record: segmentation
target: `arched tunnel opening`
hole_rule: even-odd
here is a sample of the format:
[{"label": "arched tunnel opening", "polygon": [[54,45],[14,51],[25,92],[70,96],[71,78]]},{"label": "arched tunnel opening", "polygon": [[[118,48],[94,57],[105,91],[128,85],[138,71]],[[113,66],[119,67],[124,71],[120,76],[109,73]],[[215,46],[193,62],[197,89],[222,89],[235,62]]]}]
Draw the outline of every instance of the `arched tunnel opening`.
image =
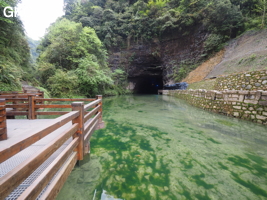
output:
[{"label": "arched tunnel opening", "polygon": [[132,78],[127,79],[134,84],[134,87],[133,92],[136,94],[158,94],[158,90],[163,88],[163,79],[161,75],[153,76],[152,76],[147,75],[143,76]]},{"label": "arched tunnel opening", "polygon": [[163,68],[161,64],[162,64],[160,58],[152,55],[142,54],[140,53],[135,59],[131,66],[129,71],[128,74],[129,74],[128,79],[128,89],[132,90],[134,94],[158,94],[158,90],[162,89],[163,87]]}]

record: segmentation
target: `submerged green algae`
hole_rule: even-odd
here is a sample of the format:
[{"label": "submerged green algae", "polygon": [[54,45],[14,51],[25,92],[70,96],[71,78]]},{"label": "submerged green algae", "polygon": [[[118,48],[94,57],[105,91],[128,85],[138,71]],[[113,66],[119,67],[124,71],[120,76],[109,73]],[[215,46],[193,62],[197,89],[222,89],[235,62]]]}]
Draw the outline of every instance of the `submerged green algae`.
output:
[{"label": "submerged green algae", "polygon": [[106,124],[106,128],[95,132],[91,140],[91,161],[89,157],[74,169],[60,193],[57,199],[93,199],[95,193],[95,199],[101,199],[101,194],[104,190],[115,198],[143,200],[158,199],[266,199],[267,186],[267,178],[266,174],[267,166],[267,131],[266,127],[260,125],[210,113],[190,106],[181,100],[170,97],[150,95],[152,96],[123,96],[104,99],[104,120]]}]

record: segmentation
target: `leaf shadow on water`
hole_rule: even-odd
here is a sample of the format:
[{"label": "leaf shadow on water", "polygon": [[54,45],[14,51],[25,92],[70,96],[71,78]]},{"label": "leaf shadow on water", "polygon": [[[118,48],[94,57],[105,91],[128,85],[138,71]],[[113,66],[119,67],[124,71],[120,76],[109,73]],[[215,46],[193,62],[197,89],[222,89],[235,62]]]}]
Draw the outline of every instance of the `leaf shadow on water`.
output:
[{"label": "leaf shadow on water", "polygon": [[[169,187],[170,183],[169,177],[170,175],[169,165],[164,162],[163,158],[156,155],[154,147],[150,144],[150,140],[148,138],[160,138],[168,134],[160,131],[154,127],[144,126],[140,125],[139,129],[141,128],[143,132],[149,133],[148,136],[140,135],[134,127],[133,129],[131,124],[119,123],[113,120],[108,120],[107,123],[106,128],[98,131],[92,138],[91,143],[92,153],[97,153],[99,148],[104,149],[110,153],[107,154],[113,158],[111,159],[107,159],[103,157],[101,160],[102,167],[102,174],[101,183],[96,187],[98,191],[107,190],[112,195],[118,198],[126,198],[128,194],[135,193],[135,199],[150,199],[153,194],[155,199],[161,199],[160,197],[164,191],[162,191],[162,187]],[[169,191],[164,194],[173,199],[175,199],[172,193]],[[150,193],[148,187],[154,187],[155,194]],[[123,138],[130,138],[127,142],[121,140]],[[170,139],[167,138],[164,140],[169,143]],[[103,173],[104,172],[109,172],[112,167],[112,173]],[[96,196],[100,197],[100,192],[98,192]],[[139,173],[145,173],[140,177]],[[115,136],[120,134],[120,138]],[[145,159],[145,157],[149,157],[151,159]],[[136,150],[132,150],[134,146]]]}]

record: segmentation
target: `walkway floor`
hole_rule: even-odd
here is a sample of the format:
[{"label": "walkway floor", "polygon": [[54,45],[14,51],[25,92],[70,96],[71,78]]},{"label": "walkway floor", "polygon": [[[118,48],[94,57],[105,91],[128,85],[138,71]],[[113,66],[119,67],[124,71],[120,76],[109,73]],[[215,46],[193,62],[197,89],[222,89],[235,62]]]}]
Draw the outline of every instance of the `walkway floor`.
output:
[{"label": "walkway floor", "polygon": [[[8,134],[8,139],[0,142],[0,152],[7,148],[12,148],[21,141],[31,136],[35,133],[47,127],[50,122],[51,124],[51,119],[39,119],[35,120],[19,119],[11,119],[7,120]],[[0,164],[0,178],[6,174],[24,161],[29,158],[33,155],[39,150],[55,138],[66,129],[71,126],[71,121],[60,128],[43,138],[37,142],[26,148],[7,160]],[[70,138],[64,145],[53,154],[38,168],[15,190],[5,199],[11,200],[12,199],[17,199],[24,190],[40,175],[57,156],[61,152],[62,152],[67,145],[71,142]]]}]

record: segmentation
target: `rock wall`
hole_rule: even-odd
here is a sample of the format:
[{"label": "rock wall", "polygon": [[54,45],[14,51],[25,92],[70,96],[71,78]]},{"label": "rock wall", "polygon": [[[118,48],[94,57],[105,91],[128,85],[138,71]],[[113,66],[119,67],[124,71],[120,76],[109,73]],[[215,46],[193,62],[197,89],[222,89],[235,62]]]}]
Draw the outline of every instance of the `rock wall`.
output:
[{"label": "rock wall", "polygon": [[224,89],[233,90],[267,90],[267,70],[260,70],[262,71],[243,72],[244,73],[233,74],[225,76],[218,77],[215,84],[214,89],[217,90],[226,90]]},{"label": "rock wall", "polygon": [[186,61],[195,62],[201,60],[204,51],[204,47],[203,45],[208,35],[201,27],[191,31],[190,34],[185,35],[176,31],[169,33],[160,39],[155,39],[152,41],[147,42],[143,42],[131,41],[127,48],[123,48],[111,49],[109,52],[109,65],[111,69],[123,68],[128,74],[128,78],[133,78],[143,76],[162,76],[164,84],[169,84],[174,83],[173,76],[174,69],[178,70],[180,65]]},{"label": "rock wall", "polygon": [[177,97],[186,100],[190,104],[203,109],[214,112],[247,120],[267,125],[267,91],[249,91],[237,90],[215,91],[217,90],[209,91],[203,90],[199,90],[163,90],[163,95],[169,95]]}]

